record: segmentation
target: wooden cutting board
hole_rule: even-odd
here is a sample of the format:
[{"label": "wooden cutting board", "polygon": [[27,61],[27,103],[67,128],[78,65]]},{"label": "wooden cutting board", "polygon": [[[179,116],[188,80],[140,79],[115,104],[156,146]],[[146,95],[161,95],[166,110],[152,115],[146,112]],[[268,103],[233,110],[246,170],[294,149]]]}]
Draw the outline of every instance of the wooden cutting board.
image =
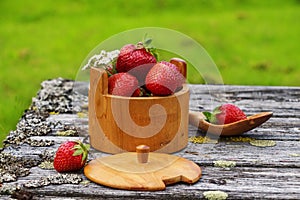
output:
[{"label": "wooden cutting board", "polygon": [[85,176],[92,181],[99,184],[114,188],[130,190],[148,190],[152,191],[157,190],[164,190],[167,185],[179,182],[185,182],[191,184],[197,182],[201,176],[201,170],[198,165],[191,161],[177,156],[160,153],[149,153],[146,146],[138,146],[142,148],[136,150],[138,152],[130,152],[112,155],[113,156],[102,157],[91,161],[85,166],[84,171]]}]

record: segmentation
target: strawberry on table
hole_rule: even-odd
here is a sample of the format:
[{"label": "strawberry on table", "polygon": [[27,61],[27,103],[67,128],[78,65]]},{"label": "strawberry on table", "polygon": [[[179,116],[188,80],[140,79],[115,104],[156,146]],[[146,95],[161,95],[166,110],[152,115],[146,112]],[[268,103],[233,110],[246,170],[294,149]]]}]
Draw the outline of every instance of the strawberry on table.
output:
[{"label": "strawberry on table", "polygon": [[235,122],[241,120],[246,119],[247,117],[245,114],[241,109],[236,106],[232,104],[224,104],[220,106],[219,106],[214,109],[212,113],[208,112],[203,112],[203,113],[206,117],[208,121],[214,124],[226,124]]},{"label": "strawberry on table", "polygon": [[164,96],[169,95],[175,92],[178,88],[182,87],[183,82],[184,83],[185,79],[177,67],[177,66],[169,62],[163,61],[161,61],[152,67],[150,71],[148,73],[145,80],[145,84],[147,89],[155,95],[160,96]]},{"label": "strawberry on table", "polygon": [[108,78],[108,93],[110,94],[122,96],[128,96],[126,97],[135,96],[139,96],[139,84],[137,78],[129,73],[122,72],[113,75]]},{"label": "strawberry on table", "polygon": [[88,144],[84,144],[80,141],[68,141],[62,144],[61,144],[56,153],[53,164],[56,171],[61,172],[68,172],[75,171],[79,170],[84,167],[85,164],[88,156],[88,152],[90,147]]},{"label": "strawberry on table", "polygon": [[145,78],[145,77],[148,72],[153,66],[157,61],[155,56],[154,55],[154,51],[152,54],[152,48],[150,49],[146,47],[149,43],[149,42],[144,43],[140,42],[137,45],[129,44],[126,45],[121,48],[120,53],[117,59],[116,64],[116,68],[117,72],[128,72],[133,75],[137,77],[142,84]]}]

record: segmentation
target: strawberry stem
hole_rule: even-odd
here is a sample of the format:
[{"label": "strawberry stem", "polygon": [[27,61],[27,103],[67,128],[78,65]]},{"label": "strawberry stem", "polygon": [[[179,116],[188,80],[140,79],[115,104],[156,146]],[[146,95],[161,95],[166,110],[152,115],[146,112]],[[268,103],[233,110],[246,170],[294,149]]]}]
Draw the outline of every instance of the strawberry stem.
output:
[{"label": "strawberry stem", "polygon": [[145,47],[151,46],[150,45],[152,41],[152,38],[148,38],[147,35],[147,33],[146,33],[143,38],[143,41],[142,41]]},{"label": "strawberry stem", "polygon": [[136,46],[137,49],[141,49],[145,48],[144,43],[142,42],[138,42]]},{"label": "strawberry stem", "polygon": [[[156,49],[152,44],[151,46],[152,40],[153,42],[152,38],[148,37],[148,34],[146,33],[143,38],[141,44],[142,42],[143,47],[149,52],[156,58],[157,61],[158,59],[158,53]],[[140,41],[138,44],[139,46]]]}]

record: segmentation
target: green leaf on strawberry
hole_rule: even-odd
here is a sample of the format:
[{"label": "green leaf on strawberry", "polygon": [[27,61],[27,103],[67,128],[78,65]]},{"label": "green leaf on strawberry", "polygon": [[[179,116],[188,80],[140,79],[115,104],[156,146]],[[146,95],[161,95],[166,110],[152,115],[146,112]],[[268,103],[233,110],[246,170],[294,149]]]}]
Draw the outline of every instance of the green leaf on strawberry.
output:
[{"label": "green leaf on strawberry", "polygon": [[149,47],[152,42],[152,38],[148,38],[148,34],[146,33],[144,36],[142,41],[145,47]]},{"label": "green leaf on strawberry", "polygon": [[201,113],[203,113],[203,115],[207,118],[205,120],[209,122],[211,122],[213,117],[213,114],[210,112],[205,111]]},{"label": "green leaf on strawberry", "polygon": [[72,148],[76,151],[73,154],[73,156],[77,156],[82,154],[82,162],[84,162],[86,160],[88,152],[90,148],[90,145],[88,144],[84,144],[80,141],[76,141],[79,143]]},{"label": "green leaf on strawberry", "polygon": [[147,51],[151,53],[156,59],[157,61],[159,56],[157,49],[152,45],[152,38],[149,38],[147,34],[148,33],[146,33],[143,38],[142,43],[144,47],[145,47]]}]

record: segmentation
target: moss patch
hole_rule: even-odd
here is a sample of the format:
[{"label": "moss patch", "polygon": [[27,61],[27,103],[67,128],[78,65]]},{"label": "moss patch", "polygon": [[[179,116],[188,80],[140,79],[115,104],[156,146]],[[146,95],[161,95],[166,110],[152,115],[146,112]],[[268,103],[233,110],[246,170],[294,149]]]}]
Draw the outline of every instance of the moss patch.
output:
[{"label": "moss patch", "polygon": [[78,112],[77,115],[79,118],[87,118],[88,116],[88,114],[83,112]]},{"label": "moss patch", "polygon": [[216,161],[214,161],[214,167],[227,168],[231,168],[236,166],[236,162],[232,161],[218,160]]},{"label": "moss patch", "polygon": [[228,194],[222,191],[207,191],[203,193],[203,194],[205,198],[205,199],[212,200],[226,200],[228,198]]},{"label": "moss patch", "polygon": [[210,138],[206,136],[193,136],[189,138],[189,141],[193,143],[201,144],[206,143],[211,143],[215,144],[218,143],[218,140],[215,140]]},{"label": "moss patch", "polygon": [[256,139],[249,137],[236,136],[238,137],[226,137],[225,140],[229,142],[250,142]]},{"label": "moss patch", "polygon": [[58,136],[74,136],[78,135],[76,131],[74,130],[68,130],[64,131],[57,131],[56,134]]},{"label": "moss patch", "polygon": [[38,165],[39,168],[44,169],[51,170],[49,169],[54,169],[53,162],[49,161],[44,161]]},{"label": "moss patch", "polygon": [[253,140],[249,142],[251,143],[250,144],[254,146],[263,147],[271,147],[276,145],[276,142],[272,140]]}]

